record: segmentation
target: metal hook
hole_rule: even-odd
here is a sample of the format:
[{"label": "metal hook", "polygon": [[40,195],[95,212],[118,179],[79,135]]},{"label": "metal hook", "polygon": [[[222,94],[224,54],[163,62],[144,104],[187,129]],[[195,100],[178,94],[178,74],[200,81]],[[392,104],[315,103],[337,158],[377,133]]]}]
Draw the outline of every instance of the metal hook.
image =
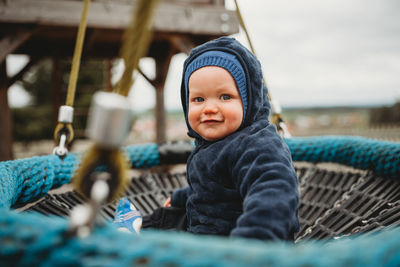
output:
[{"label": "metal hook", "polygon": [[277,124],[279,133],[280,133],[281,137],[286,138],[291,138],[292,136],[289,131],[285,123],[281,118],[280,114],[282,113],[282,109],[280,105],[279,101],[275,100],[271,100],[270,104],[271,106],[271,111],[273,115],[278,115],[278,120]]},{"label": "metal hook", "polygon": [[80,238],[84,238],[90,235],[95,223],[99,218],[98,214],[102,204],[105,202],[110,192],[110,189],[107,180],[111,179],[111,175],[105,171],[101,173],[94,173],[91,175],[95,181],[91,189],[90,198],[89,202],[85,204],[76,206],[71,212],[70,218],[71,230],[74,233]]},{"label": "metal hook", "polygon": [[286,125],[282,120],[281,122],[279,122],[280,129],[282,133],[282,137],[285,138],[291,138],[292,136],[289,131]]},{"label": "metal hook", "polygon": [[60,141],[59,146],[55,147],[53,151],[53,154],[58,155],[60,157],[65,157],[67,155],[68,151],[68,150],[65,145],[66,143],[67,138],[66,134],[62,134],[60,137]]},{"label": "metal hook", "polygon": [[[72,133],[65,127],[64,127],[55,134],[60,137],[59,141],[59,145],[53,149],[53,154],[57,155],[62,158],[66,156],[68,152],[68,150],[66,147],[67,140]],[[64,124],[71,124],[73,120],[74,109],[70,106],[65,105],[61,106],[60,105],[58,116],[58,122]]]}]

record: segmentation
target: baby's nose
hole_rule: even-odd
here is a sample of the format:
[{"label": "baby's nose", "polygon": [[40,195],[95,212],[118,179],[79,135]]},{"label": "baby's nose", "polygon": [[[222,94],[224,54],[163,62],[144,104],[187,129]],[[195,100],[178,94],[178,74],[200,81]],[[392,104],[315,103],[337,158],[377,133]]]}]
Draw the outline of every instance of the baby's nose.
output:
[{"label": "baby's nose", "polygon": [[210,100],[206,102],[204,109],[204,113],[214,113],[218,112],[218,106],[215,102],[215,101]]}]

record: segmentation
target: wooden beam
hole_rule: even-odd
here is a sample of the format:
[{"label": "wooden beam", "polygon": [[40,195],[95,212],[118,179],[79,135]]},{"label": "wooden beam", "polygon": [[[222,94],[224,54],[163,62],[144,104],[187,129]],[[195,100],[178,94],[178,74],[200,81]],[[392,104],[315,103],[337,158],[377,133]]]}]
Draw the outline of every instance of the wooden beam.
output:
[{"label": "wooden beam", "polygon": [[151,85],[154,87],[156,87],[155,81],[154,80],[149,78],[143,71],[140,67],[140,65],[137,70],[138,70],[139,74]]},{"label": "wooden beam", "polygon": [[187,54],[188,56],[191,50],[191,49],[195,47],[195,45],[191,40],[186,37],[182,36],[172,36],[169,38],[173,46],[174,46],[176,50]]},{"label": "wooden beam", "polygon": [[53,121],[53,128],[55,129],[56,126],[58,122],[58,118],[59,108],[61,105],[62,83],[61,63],[59,58],[53,56],[52,61],[52,74],[51,78],[52,88],[52,95]]},{"label": "wooden beam", "polygon": [[212,0],[212,2],[214,5],[218,5],[222,6],[226,3],[225,2],[224,0]]},{"label": "wooden beam", "polygon": [[5,36],[0,40],[0,63],[2,63],[6,58],[8,54],[10,54],[28,39],[32,34],[32,32],[27,31],[25,32],[8,33],[10,34]]},{"label": "wooden beam", "polygon": [[[225,35],[233,34],[239,32],[239,23],[235,11],[225,9],[225,7],[218,4],[190,5],[181,2],[161,2],[155,12],[154,29],[156,31],[198,34]],[[11,0],[13,1],[0,2],[0,22],[7,23],[17,23],[34,24],[52,26],[77,26],[79,25],[83,1],[69,0]],[[90,6],[87,24],[88,28],[125,29],[131,20],[132,8],[136,8],[129,2],[116,1],[108,3],[93,1]]]},{"label": "wooden beam", "polygon": [[7,80],[6,65],[6,61],[3,61],[0,65],[0,130],[0,161],[13,160],[12,139],[12,128],[11,111],[8,102],[8,93]]},{"label": "wooden beam", "polygon": [[107,60],[106,58],[105,71],[105,82],[106,88],[104,89],[108,92],[112,92],[113,88],[112,83],[112,74],[113,60],[108,58]]},{"label": "wooden beam", "polygon": [[96,29],[88,29],[86,33],[86,40],[84,43],[83,51],[82,56],[84,56],[88,50],[89,52],[93,47],[93,46],[96,42],[97,37],[101,34],[100,30]]},{"label": "wooden beam", "polygon": [[12,86],[15,82],[21,80],[24,74],[34,65],[38,62],[39,58],[37,57],[31,57],[30,59],[22,69],[16,74],[12,77],[8,79],[7,86],[8,88]]},{"label": "wooden beam", "polygon": [[156,92],[156,105],[155,109],[156,121],[156,141],[158,144],[166,142],[167,139],[166,134],[166,120],[164,98],[164,89],[165,83],[167,76],[169,67],[174,51],[171,44],[169,47],[166,47],[162,54],[159,55],[158,58],[155,58],[156,66],[156,74],[155,78],[153,82],[155,86]]}]

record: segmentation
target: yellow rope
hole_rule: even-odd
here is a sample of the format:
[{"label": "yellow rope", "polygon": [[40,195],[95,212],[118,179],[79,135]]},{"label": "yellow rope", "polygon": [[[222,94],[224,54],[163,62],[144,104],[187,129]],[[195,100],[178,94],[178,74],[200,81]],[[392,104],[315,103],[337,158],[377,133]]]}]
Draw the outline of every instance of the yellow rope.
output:
[{"label": "yellow rope", "polygon": [[99,166],[106,167],[108,172],[112,173],[111,179],[107,181],[110,191],[107,201],[111,201],[121,196],[128,182],[127,175],[128,163],[124,154],[118,149],[109,149],[109,150],[102,148],[97,145],[92,145],[85,154],[78,169],[75,177],[72,181],[72,184],[77,191],[89,198],[91,197],[91,190],[94,180],[91,176],[92,173],[96,172]]},{"label": "yellow rope", "polygon": [[[89,11],[90,0],[84,0],[84,4],[83,8],[80,22],[77,35],[73,57],[68,86],[66,101],[66,105],[73,107],[78,76],[81,58],[84,39],[87,25],[88,9]],[[59,133],[63,130],[65,130],[69,133],[67,141],[66,140],[67,144],[71,143],[74,137],[74,133],[72,125],[69,123],[58,123],[55,129],[54,134],[54,139],[56,143],[59,143],[60,135]]]},{"label": "yellow rope", "polygon": [[88,11],[90,3],[90,0],[85,0],[84,3],[81,19],[78,31],[72,63],[69,81],[67,97],[66,101],[66,105],[70,106],[74,106],[74,100],[76,88],[77,81],[79,70],[82,52],[83,45],[86,29],[87,23]]},{"label": "yellow rope", "polygon": [[153,12],[159,1],[159,0],[143,0],[139,2],[137,7],[134,11],[134,19],[128,29],[125,31],[123,39],[123,45],[121,51],[122,57],[124,61],[125,67],[123,74],[114,91],[122,95],[127,96],[131,87],[134,82],[132,73],[138,66],[140,58],[146,55],[148,48],[150,42]]},{"label": "yellow rope", "polygon": [[[251,50],[254,55],[256,55],[255,50],[252,43],[251,39],[246,26],[243,19],[237,0],[235,0],[236,10],[237,15],[241,26],[244,31]],[[272,114],[272,122],[277,126],[278,130],[281,130],[280,123],[282,123],[284,121],[281,114],[279,113],[274,113],[276,114]],[[264,85],[268,88],[265,80],[263,76],[263,81]],[[272,100],[269,91],[268,92],[268,97],[270,101]]]},{"label": "yellow rope", "polygon": [[[248,42],[251,50],[254,55],[256,56],[255,50],[252,43],[251,39],[246,26],[240,10],[237,0],[235,0],[236,9],[237,17],[238,15],[239,22],[241,26],[244,31]],[[268,89],[267,84],[265,80],[263,76],[263,82],[264,84]],[[271,98],[269,92],[268,93],[268,97],[271,101]]]},{"label": "yellow rope", "polygon": [[[121,78],[114,89],[114,92],[122,95],[126,97],[133,83],[133,71],[138,68],[140,58],[146,55],[150,41],[152,24],[152,16],[159,0],[141,0],[137,3],[137,7],[133,11],[133,18],[131,24],[126,30],[123,37],[123,45],[121,49],[121,55],[125,64],[125,69]],[[127,181],[126,175],[127,163],[125,157],[119,148],[106,149],[99,144],[93,146],[84,157],[78,170],[73,182],[76,190],[89,197],[92,180],[87,179],[97,166],[106,164],[108,171],[112,170],[111,181],[108,181],[110,188],[110,195],[108,200],[112,200],[119,196],[124,189]]]}]

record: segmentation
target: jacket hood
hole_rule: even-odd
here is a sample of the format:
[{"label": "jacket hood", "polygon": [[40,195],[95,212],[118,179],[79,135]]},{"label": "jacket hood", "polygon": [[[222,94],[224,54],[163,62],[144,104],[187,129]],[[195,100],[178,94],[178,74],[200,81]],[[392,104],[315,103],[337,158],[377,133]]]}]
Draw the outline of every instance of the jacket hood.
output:
[{"label": "jacket hood", "polygon": [[197,139],[198,140],[202,140],[204,139],[193,130],[188,123],[187,96],[184,77],[188,66],[195,58],[208,51],[214,51],[214,50],[226,52],[236,56],[243,68],[246,78],[247,101],[248,103],[244,118],[241,125],[238,130],[240,130],[259,120],[268,120],[270,109],[270,105],[267,94],[267,89],[263,82],[262,75],[261,64],[254,55],[249,50],[239,43],[236,39],[228,37],[221,37],[198,46],[192,50],[188,58],[184,62],[182,79],[181,84],[181,103],[184,111],[185,119],[188,129],[188,135]]}]

